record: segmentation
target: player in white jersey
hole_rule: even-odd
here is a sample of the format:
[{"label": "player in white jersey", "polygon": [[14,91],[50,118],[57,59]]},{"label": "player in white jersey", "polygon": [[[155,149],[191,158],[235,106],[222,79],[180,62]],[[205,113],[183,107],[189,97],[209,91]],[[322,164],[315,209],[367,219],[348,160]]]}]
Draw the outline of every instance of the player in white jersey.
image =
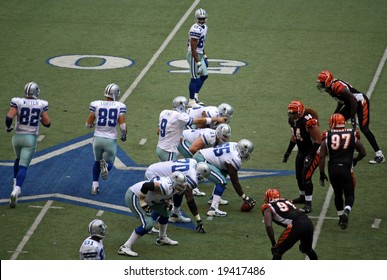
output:
[{"label": "player in white jersey", "polygon": [[186,58],[189,64],[190,73],[191,77],[189,85],[189,103],[192,107],[196,107],[204,104],[198,100],[198,96],[199,92],[208,76],[208,60],[205,51],[204,47],[208,28],[206,23],[208,16],[205,10],[201,8],[195,11],[195,22],[190,29],[188,35],[188,45],[187,43],[188,50],[186,56]]},{"label": "player in white jersey", "polygon": [[186,111],[188,104],[188,99],[182,96],[179,96],[173,99],[173,110],[164,110],[160,113],[157,134],[159,137],[156,152],[160,161],[168,161],[177,159],[177,148],[180,142],[180,139],[183,131],[187,125],[189,126],[193,124],[206,124],[208,125],[214,122],[222,123],[227,121],[227,117],[208,117],[194,118],[190,117]]},{"label": "player in white jersey", "polygon": [[89,237],[84,240],[80,248],[79,252],[81,260],[105,260],[105,254],[104,250],[103,239],[107,232],[107,226],[103,221],[99,219],[94,219],[96,220],[91,221],[88,227]]},{"label": "player in white jersey", "polygon": [[227,216],[226,212],[219,210],[219,202],[224,191],[225,191],[227,183],[227,175],[229,176],[233,186],[238,195],[246,202],[250,204],[251,209],[255,206],[256,201],[245,194],[239,181],[238,172],[242,165],[242,161],[247,161],[254,149],[252,142],[246,139],[243,139],[237,142],[232,142],[226,143],[210,148],[203,149],[197,152],[193,158],[200,162],[205,161],[211,167],[211,174],[209,178],[210,181],[216,184],[213,195],[213,199],[209,210],[207,213],[208,216],[215,216],[222,217]]},{"label": "player in white jersey", "polygon": [[111,83],[105,88],[104,95],[105,99],[94,101],[90,103],[90,113],[86,123],[87,128],[95,128],[94,132],[93,143],[94,162],[92,172],[93,181],[92,183],[91,194],[95,195],[99,193],[99,176],[101,175],[102,179],[106,180],[108,176],[108,172],[112,169],[115,160],[117,148],[117,124],[119,124],[120,130],[120,138],[122,141],[126,141],[127,135],[127,129],[125,119],[126,109],[126,105],[118,100],[120,93],[120,89],[118,85]]},{"label": "player in white jersey", "polygon": [[148,180],[159,177],[170,176],[173,172],[178,171],[182,172],[186,177],[189,188],[186,188],[184,194],[176,194],[173,197],[173,203],[172,214],[168,221],[173,223],[180,222],[187,223],[192,222],[190,218],[182,216],[180,209],[183,197],[185,195],[189,209],[195,218],[198,226],[196,228],[199,233],[205,233],[200,215],[195,201],[193,195],[192,190],[198,187],[199,182],[204,179],[209,177],[210,173],[210,167],[204,162],[199,163],[195,160],[190,158],[185,159],[181,159],[174,161],[168,161],[155,163],[150,165],[145,172],[145,176]]},{"label": "player in white jersey", "polygon": [[21,192],[21,188],[26,177],[27,171],[37,147],[37,139],[39,131],[39,122],[46,127],[50,127],[51,123],[50,117],[48,115],[48,102],[39,98],[40,91],[39,86],[36,82],[30,82],[25,85],[24,92],[24,98],[14,97],[10,103],[10,109],[6,116],[5,123],[7,132],[11,132],[13,130],[12,123],[16,116],[15,133],[12,138],[12,144],[16,157],[13,170],[14,170],[13,178],[14,178],[13,190],[10,196],[10,207],[15,208],[17,203],[17,199]]},{"label": "player in white jersey", "polygon": [[[157,245],[178,245],[178,242],[170,239],[166,234],[171,204],[171,199],[174,194],[178,193],[182,193],[186,190],[187,181],[185,176],[182,172],[176,171],[167,177],[155,178],[150,181],[141,181],[128,188],[128,189],[125,195],[125,200],[133,215],[140,220],[141,224],[134,230],[129,238],[118,250],[118,254],[135,257],[139,254],[131,250],[134,243],[152,229],[154,222],[157,218],[160,225],[159,237],[156,242]],[[150,208],[153,217],[146,215]]]}]

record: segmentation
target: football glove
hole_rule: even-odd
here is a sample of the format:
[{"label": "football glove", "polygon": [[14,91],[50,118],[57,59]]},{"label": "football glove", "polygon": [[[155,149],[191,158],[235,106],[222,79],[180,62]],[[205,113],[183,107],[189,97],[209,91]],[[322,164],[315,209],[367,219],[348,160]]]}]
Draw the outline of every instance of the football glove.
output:
[{"label": "football glove", "polygon": [[6,128],[6,132],[11,132],[14,128],[11,126]]},{"label": "football glove", "polygon": [[244,198],[244,201],[248,203],[249,204],[251,209],[254,208],[255,204],[256,206],[256,201],[253,199],[247,196]]},{"label": "football glove", "polygon": [[151,207],[150,206],[146,204],[147,205],[144,205],[141,207],[144,211],[146,214],[146,215],[150,216],[152,211]]},{"label": "football glove", "polygon": [[288,161],[290,154],[291,153],[285,153],[283,157],[283,163],[286,163]]},{"label": "football glove", "polygon": [[121,141],[125,142],[127,139],[127,135],[121,135],[121,138],[120,136]]},{"label": "football glove", "polygon": [[328,178],[324,172],[320,172],[320,176],[319,181],[321,186],[325,186],[325,181],[328,181]]},{"label": "football glove", "polygon": [[209,65],[208,59],[206,55],[203,56],[206,67],[210,66]]},{"label": "football glove", "polygon": [[356,125],[357,127],[356,120],[355,118],[351,118],[351,124],[353,129],[356,130]]},{"label": "football glove", "polygon": [[197,221],[196,231],[199,233],[204,233],[202,234],[206,233],[203,226],[203,222],[200,220]]},{"label": "football glove", "polygon": [[306,169],[310,169],[309,168],[311,165],[313,161],[313,157],[312,159],[311,155],[309,155],[305,157],[304,162],[304,166]]},{"label": "football glove", "polygon": [[197,74],[201,75],[203,70],[201,64],[201,62],[198,62],[197,65]]}]

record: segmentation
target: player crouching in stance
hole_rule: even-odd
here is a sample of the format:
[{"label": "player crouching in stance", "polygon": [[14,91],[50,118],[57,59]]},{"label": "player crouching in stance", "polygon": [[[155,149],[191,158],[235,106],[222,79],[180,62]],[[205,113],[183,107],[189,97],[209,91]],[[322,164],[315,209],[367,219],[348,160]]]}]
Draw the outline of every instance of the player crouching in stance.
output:
[{"label": "player crouching in stance", "polygon": [[104,250],[103,241],[102,241],[105,236],[107,232],[107,226],[103,221],[99,219],[94,219],[96,220],[91,221],[88,227],[89,234],[90,236],[84,240],[81,246],[79,251],[81,260],[104,260],[105,258]]},{"label": "player crouching in stance", "polygon": [[[313,237],[313,233],[314,229],[313,224],[307,215],[296,208],[296,206],[289,201],[280,197],[280,192],[274,188],[272,189],[268,189],[265,193],[265,202],[262,206],[262,213],[264,217],[264,222],[266,227],[266,231],[272,245],[271,252],[272,250],[273,260],[281,260],[284,253],[293,247],[297,241],[301,241],[299,248],[301,252],[307,254],[310,260],[317,260],[318,258],[316,252],[312,249]],[[276,243],[274,232],[272,225],[273,220],[277,224],[284,227],[285,229]]]},{"label": "player crouching in stance", "polygon": [[[128,256],[137,257],[139,254],[131,250],[134,243],[152,229],[154,222],[157,218],[160,225],[159,236],[156,242],[157,245],[178,245],[178,242],[168,238],[166,233],[171,207],[172,209],[171,199],[174,194],[180,194],[184,192],[186,188],[187,182],[185,175],[182,172],[176,171],[169,177],[156,178],[151,181],[141,181],[130,187],[128,189],[125,195],[125,200],[132,213],[141,221],[141,225],[134,230],[128,240],[118,249],[118,254]],[[147,215],[150,211],[151,210],[152,216]]]}]

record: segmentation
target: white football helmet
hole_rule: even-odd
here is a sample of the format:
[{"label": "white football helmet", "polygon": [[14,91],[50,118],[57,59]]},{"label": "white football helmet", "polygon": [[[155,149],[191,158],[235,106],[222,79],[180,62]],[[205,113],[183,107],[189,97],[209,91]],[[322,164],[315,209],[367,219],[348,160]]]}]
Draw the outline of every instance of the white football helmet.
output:
[{"label": "white football helmet", "polygon": [[223,123],[219,125],[218,125],[215,131],[216,136],[219,140],[220,143],[223,143],[228,142],[231,136],[231,127],[227,124]]},{"label": "white football helmet", "polygon": [[34,99],[38,99],[39,97],[40,92],[39,85],[35,82],[31,81],[33,82],[30,82],[25,85],[24,92],[25,97],[32,97]]},{"label": "white football helmet", "polygon": [[195,20],[198,25],[203,26],[204,26],[204,23],[205,25],[208,17],[207,13],[204,9],[200,8],[195,11]]},{"label": "white football helmet", "polygon": [[246,139],[242,139],[238,141],[238,149],[241,157],[243,161],[245,161],[249,160],[250,156],[254,149],[253,143],[250,140]]},{"label": "white football helmet", "polygon": [[110,83],[112,84],[107,85],[104,92],[104,96],[110,98],[111,98],[115,101],[118,100],[120,93],[120,89],[118,85],[114,83]]},{"label": "white football helmet", "polygon": [[173,108],[177,111],[181,113],[186,112],[186,111],[188,107],[188,99],[186,97],[182,96],[178,96],[173,99]]},{"label": "white football helmet", "polygon": [[183,173],[179,171],[174,171],[170,176],[171,182],[172,180],[172,185],[175,190],[176,194],[180,194],[184,193],[185,190],[187,185],[186,177]]},{"label": "white football helmet", "polygon": [[226,103],[223,103],[218,106],[219,115],[222,117],[227,117],[228,119],[226,123],[229,123],[231,120],[233,113],[233,107],[230,105]]},{"label": "white football helmet", "polygon": [[88,229],[90,236],[95,236],[101,238],[101,239],[104,238],[107,232],[107,227],[105,223],[102,220],[98,219],[93,219],[95,220],[91,221],[88,227]]},{"label": "white football helmet", "polygon": [[197,162],[196,169],[197,173],[197,177],[199,181],[209,177],[211,172],[211,170],[208,164],[204,162],[199,162],[198,164]]}]

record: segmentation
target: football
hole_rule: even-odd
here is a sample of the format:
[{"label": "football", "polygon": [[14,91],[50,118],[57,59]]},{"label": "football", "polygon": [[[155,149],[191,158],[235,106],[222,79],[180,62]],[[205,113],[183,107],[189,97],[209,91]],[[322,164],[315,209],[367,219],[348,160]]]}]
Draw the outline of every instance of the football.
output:
[{"label": "football", "polygon": [[249,203],[245,201],[244,201],[242,205],[241,206],[240,210],[243,212],[247,212],[251,211],[253,207],[251,207]]}]

